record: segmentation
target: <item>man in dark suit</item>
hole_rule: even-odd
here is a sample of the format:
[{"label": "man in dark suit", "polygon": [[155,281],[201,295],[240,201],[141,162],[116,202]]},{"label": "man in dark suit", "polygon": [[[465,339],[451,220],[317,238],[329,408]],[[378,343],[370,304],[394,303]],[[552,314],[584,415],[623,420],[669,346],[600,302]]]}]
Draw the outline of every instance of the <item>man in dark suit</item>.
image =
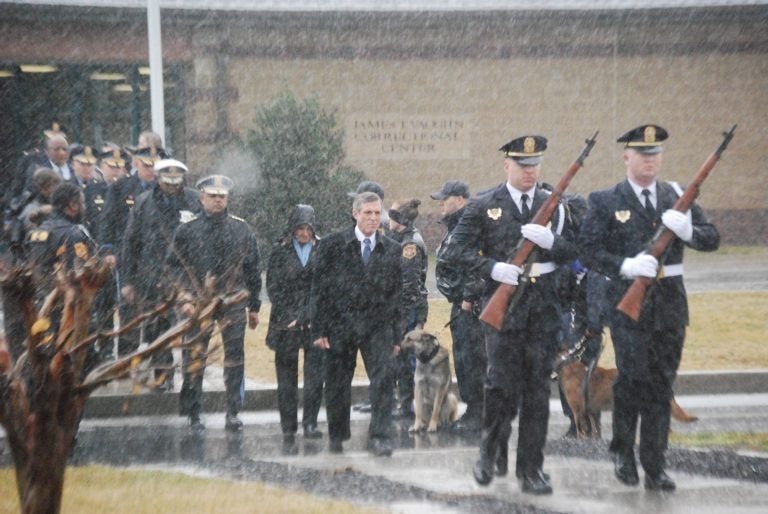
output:
[{"label": "man in dark suit", "polygon": [[355,226],[333,234],[321,240],[317,249],[317,259],[311,294],[311,326],[313,345],[326,350],[326,407],[331,453],[343,452],[342,441],[350,439],[351,386],[358,348],[362,355],[370,382],[371,418],[369,430],[369,449],[375,456],[390,456],[392,452],[390,432],[394,399],[394,357],[399,351],[399,339],[401,332],[400,298],[402,285],[400,261],[401,249],[398,243],[377,232],[381,222],[382,203],[378,195],[369,192],[358,195],[354,200],[352,214],[356,222]]},{"label": "man in dark suit", "polygon": [[[627,179],[612,188],[590,194],[587,214],[579,238],[584,265],[609,277],[606,294],[606,305],[616,305],[636,277],[659,277],[649,291],[638,323],[615,309],[610,312],[609,321],[619,375],[614,385],[613,438],[610,449],[614,454],[615,472],[618,479],[629,486],[639,483],[634,454],[634,445],[638,420],[642,418],[640,429],[640,461],[645,471],[645,488],[653,490],[674,490],[676,484],[664,471],[664,454],[667,444],[670,421],[670,398],[681,356],[688,317],[687,299],[682,276],[683,248],[687,246],[700,251],[714,251],[719,245],[719,234],[696,204],[686,214],[670,209],[682,192],[677,184],[660,180],[663,143],[668,137],[667,131],[657,125],[643,125],[623,134],[617,141],[625,145],[623,157]],[[660,264],[653,256],[645,253],[647,245],[661,224],[673,231],[677,236]]]},{"label": "man in dark suit", "polygon": [[[488,365],[485,384],[480,457],[473,470],[475,480],[482,485],[490,484],[494,474],[505,476],[508,466],[507,452],[512,420],[520,409],[517,468],[516,473],[523,491],[534,494],[550,494],[552,489],[543,470],[543,450],[546,439],[549,410],[549,378],[558,344],[561,316],[557,290],[557,268],[576,256],[573,228],[561,203],[547,227],[529,222],[551,193],[537,185],[547,141],[543,136],[523,136],[510,141],[500,149],[504,154],[505,183],[470,201],[446,246],[443,257],[448,263],[485,280],[484,304],[501,283],[520,286],[515,306],[507,311],[500,331],[485,325],[485,338]],[[537,245],[527,271],[509,263],[522,236]]]}]

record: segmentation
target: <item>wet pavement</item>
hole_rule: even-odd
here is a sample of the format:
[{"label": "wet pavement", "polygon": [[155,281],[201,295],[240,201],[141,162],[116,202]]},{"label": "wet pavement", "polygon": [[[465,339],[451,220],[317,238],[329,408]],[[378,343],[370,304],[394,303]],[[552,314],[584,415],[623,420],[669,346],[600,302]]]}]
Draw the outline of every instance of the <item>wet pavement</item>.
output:
[{"label": "wet pavement", "polygon": [[[545,468],[552,476],[553,496],[537,497],[521,493],[516,480],[510,476],[496,479],[489,487],[479,487],[472,478],[471,469],[477,455],[477,433],[464,436],[447,433],[409,435],[405,421],[397,421],[394,429],[396,449],[391,458],[374,458],[365,450],[368,414],[352,413],[352,439],[345,443],[343,455],[329,454],[326,439],[306,440],[298,433],[295,447],[284,447],[276,410],[251,411],[241,414],[246,427],[240,435],[225,432],[223,412],[204,414],[205,431],[201,434],[190,432],[185,419],[174,415],[83,419],[72,464],[99,463],[120,466],[154,467],[264,482],[387,509],[399,513],[520,512],[632,513],[637,512],[687,513],[692,512],[755,513],[768,511],[768,456],[709,451],[689,451],[673,448],[668,452],[670,474],[677,480],[678,490],[673,494],[647,492],[641,487],[626,487],[615,480],[606,441],[579,442],[560,438],[568,427],[557,400],[552,400]],[[765,431],[768,426],[768,394],[728,394],[701,396],[678,396],[678,403],[701,419],[689,425],[673,421],[673,431],[684,433],[723,431]],[[603,433],[610,434],[610,413],[603,413]],[[0,464],[8,465],[7,447],[1,445]],[[510,462],[514,462],[516,428],[511,440]],[[321,410],[320,429],[325,431],[324,410]]]}]

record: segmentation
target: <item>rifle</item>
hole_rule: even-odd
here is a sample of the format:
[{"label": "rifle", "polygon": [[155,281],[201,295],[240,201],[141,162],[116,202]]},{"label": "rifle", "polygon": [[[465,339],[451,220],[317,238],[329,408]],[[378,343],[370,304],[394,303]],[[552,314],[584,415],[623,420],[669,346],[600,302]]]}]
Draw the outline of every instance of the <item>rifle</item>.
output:
[{"label": "rifle", "polygon": [[[673,209],[684,213],[689,210],[700,191],[700,187],[716,164],[722,154],[733,137],[737,125],[733,125],[730,131],[723,133],[723,140],[716,150],[711,154],[700,168],[692,182],[674,204]],[[616,307],[620,311],[635,321],[639,320],[647,289],[658,277],[653,278],[649,277],[636,277]],[[646,253],[655,257],[660,262],[668,247],[675,237],[674,233],[663,225],[660,225],[647,247]]]},{"label": "rifle", "polygon": [[[535,215],[531,222],[544,226],[548,224],[564,192],[577,172],[583,165],[584,161],[595,144],[599,131],[596,131],[592,138],[585,140],[586,145],[577,159],[571,164],[550,195]],[[478,318],[498,330],[500,330],[511,299],[517,290],[518,286],[503,283],[499,285]],[[521,238],[509,263],[524,268],[536,245],[527,239]]]}]

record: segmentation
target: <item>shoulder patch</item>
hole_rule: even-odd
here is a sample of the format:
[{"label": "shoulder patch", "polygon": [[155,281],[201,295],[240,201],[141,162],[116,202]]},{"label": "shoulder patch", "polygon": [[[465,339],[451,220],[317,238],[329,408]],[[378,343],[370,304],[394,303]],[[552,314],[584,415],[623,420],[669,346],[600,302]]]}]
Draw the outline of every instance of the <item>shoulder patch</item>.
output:
[{"label": "shoulder patch", "polygon": [[403,246],[402,251],[402,257],[409,260],[415,258],[418,252],[417,245],[414,243],[410,243]]},{"label": "shoulder patch", "polygon": [[231,218],[238,221],[242,222],[246,222],[243,218],[233,215],[230,214],[230,218]]},{"label": "shoulder patch", "polygon": [[36,230],[31,232],[29,238],[31,242],[43,242],[47,241],[49,235],[49,231],[40,230]]},{"label": "shoulder patch", "polygon": [[180,211],[179,212],[179,219],[180,223],[184,224],[194,220],[197,219],[197,215],[196,215],[190,211],[186,210],[182,210]]}]

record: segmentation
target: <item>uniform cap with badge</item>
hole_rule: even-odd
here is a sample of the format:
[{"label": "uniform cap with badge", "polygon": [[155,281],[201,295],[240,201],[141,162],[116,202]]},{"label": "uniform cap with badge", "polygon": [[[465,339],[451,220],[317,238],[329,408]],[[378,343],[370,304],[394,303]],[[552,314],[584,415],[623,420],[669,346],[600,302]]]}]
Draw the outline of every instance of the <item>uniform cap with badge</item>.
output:
[{"label": "uniform cap with badge", "polygon": [[162,183],[173,185],[178,185],[183,183],[186,174],[188,170],[187,166],[181,162],[175,159],[160,159],[153,165],[158,175],[158,181]]},{"label": "uniform cap with badge", "polygon": [[516,138],[502,146],[499,150],[503,152],[506,158],[510,158],[514,160],[522,166],[535,166],[541,163],[543,154],[547,147],[547,138],[537,135],[527,135]]},{"label": "uniform cap with badge", "polygon": [[655,154],[663,151],[663,143],[668,137],[668,132],[663,128],[657,125],[650,124],[637,127],[625,133],[616,140],[617,143],[624,143],[625,148],[633,149],[643,154]]},{"label": "uniform cap with badge", "polygon": [[111,167],[115,167],[119,168],[124,167],[127,160],[129,156],[128,153],[119,149],[110,149],[103,152],[100,157],[102,163]]},{"label": "uniform cap with badge", "polygon": [[70,148],[69,155],[69,160],[79,162],[83,164],[96,164],[97,160],[90,146],[84,146],[80,144],[75,144]]},{"label": "uniform cap with badge", "polygon": [[212,195],[228,195],[230,190],[234,188],[234,182],[228,176],[216,174],[207,176],[199,180],[196,184],[196,188],[204,193]]},{"label": "uniform cap with badge", "polygon": [[440,191],[431,194],[430,197],[434,200],[442,201],[452,196],[467,198],[469,198],[470,194],[468,185],[464,182],[459,180],[452,180],[444,183]]},{"label": "uniform cap with badge", "polygon": [[170,157],[163,148],[152,146],[141,148],[134,153],[134,155],[137,159],[147,166],[154,166],[159,161]]}]

